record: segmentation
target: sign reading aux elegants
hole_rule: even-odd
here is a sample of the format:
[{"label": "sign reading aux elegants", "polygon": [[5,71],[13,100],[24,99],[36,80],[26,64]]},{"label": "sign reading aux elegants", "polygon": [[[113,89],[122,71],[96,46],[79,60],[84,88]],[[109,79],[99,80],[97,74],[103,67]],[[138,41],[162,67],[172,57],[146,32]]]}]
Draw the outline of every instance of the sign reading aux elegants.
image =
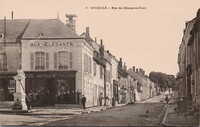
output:
[{"label": "sign reading aux elegants", "polygon": [[35,43],[31,43],[30,46],[36,47],[45,46],[72,46],[73,44],[69,42],[39,42]]}]

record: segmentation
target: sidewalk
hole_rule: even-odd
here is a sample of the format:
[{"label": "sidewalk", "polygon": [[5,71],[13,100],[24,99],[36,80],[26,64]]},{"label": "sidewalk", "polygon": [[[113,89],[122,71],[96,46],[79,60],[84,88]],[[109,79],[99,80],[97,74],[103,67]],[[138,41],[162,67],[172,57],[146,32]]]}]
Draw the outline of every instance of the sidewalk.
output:
[{"label": "sidewalk", "polygon": [[85,109],[77,108],[71,108],[67,109],[59,108],[56,109],[51,107],[49,108],[39,108],[33,109],[27,113],[21,112],[14,112],[14,114],[11,110],[7,109],[1,109],[0,112],[0,126],[8,126],[12,125],[27,126],[39,126],[44,125],[50,122],[55,121],[69,119],[75,115],[85,114],[87,113],[98,112],[121,106],[123,106],[126,104],[117,104],[116,106],[112,107],[103,106],[91,107]]},{"label": "sidewalk", "polygon": [[162,121],[162,124],[165,126],[176,126],[180,127],[185,126],[190,126],[194,127],[195,126],[199,126],[200,124],[200,119],[195,117],[192,115],[186,116],[186,117],[183,115],[182,114],[177,116],[177,115],[174,111],[175,106],[176,108],[176,104],[172,104],[174,103],[166,105],[167,107],[167,109],[164,117]]},{"label": "sidewalk", "polygon": [[11,114],[18,115],[73,115],[89,113],[94,112],[98,112],[104,110],[113,108],[123,106],[126,104],[116,104],[116,106],[103,106],[89,107],[85,109],[78,108],[74,107],[70,108],[65,108],[59,107],[61,108],[56,107],[58,108],[47,107],[43,108],[44,107],[38,108],[33,108],[32,110],[26,111],[13,111],[10,109],[0,109],[0,114],[9,114],[13,115]]}]

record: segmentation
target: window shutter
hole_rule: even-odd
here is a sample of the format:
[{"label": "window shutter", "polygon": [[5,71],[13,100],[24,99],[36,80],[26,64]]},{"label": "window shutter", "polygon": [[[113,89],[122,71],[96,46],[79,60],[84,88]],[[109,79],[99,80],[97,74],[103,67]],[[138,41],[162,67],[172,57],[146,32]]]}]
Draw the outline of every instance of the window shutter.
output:
[{"label": "window shutter", "polygon": [[54,56],[54,69],[57,69],[57,65],[58,61],[57,53],[55,51]]},{"label": "window shutter", "polygon": [[49,69],[49,53],[46,53],[46,69]]},{"label": "window shutter", "polygon": [[34,69],[34,53],[30,53],[30,68],[33,69]]},{"label": "window shutter", "polygon": [[69,62],[70,66],[69,66],[72,70],[73,64],[73,59],[72,52],[69,52],[69,60],[70,64]]}]

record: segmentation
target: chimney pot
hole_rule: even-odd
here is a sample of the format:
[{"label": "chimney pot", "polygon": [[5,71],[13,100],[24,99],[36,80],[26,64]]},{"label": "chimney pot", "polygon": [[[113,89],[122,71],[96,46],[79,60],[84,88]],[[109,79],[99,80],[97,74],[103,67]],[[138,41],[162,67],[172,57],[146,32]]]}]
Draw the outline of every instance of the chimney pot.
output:
[{"label": "chimney pot", "polygon": [[66,14],[66,18],[68,18],[66,25],[72,30],[75,32],[76,32],[76,21],[72,18],[78,17],[76,15],[72,14]]},{"label": "chimney pot", "polygon": [[136,73],[138,73],[138,67],[136,70]]},{"label": "chimney pot", "polygon": [[103,40],[101,38],[100,43],[100,45],[103,45]]},{"label": "chimney pot", "polygon": [[13,10],[11,13],[11,19],[13,19]]},{"label": "chimney pot", "polygon": [[135,73],[135,66],[133,66],[133,70]]},{"label": "chimney pot", "polygon": [[97,37],[95,37],[95,41],[97,44]]}]

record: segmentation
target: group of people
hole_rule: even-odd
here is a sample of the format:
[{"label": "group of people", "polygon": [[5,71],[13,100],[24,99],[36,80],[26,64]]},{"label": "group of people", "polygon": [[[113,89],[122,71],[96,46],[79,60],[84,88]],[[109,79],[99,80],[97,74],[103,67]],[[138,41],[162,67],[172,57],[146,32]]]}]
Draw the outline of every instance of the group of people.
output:
[{"label": "group of people", "polygon": [[[109,100],[108,96],[107,95],[104,99],[102,93],[100,93],[99,98],[99,103],[101,107],[102,105],[103,99],[108,100]],[[86,97],[83,95],[81,99],[81,103],[84,110],[86,107]],[[108,102],[107,101],[107,103],[108,103]]]}]

